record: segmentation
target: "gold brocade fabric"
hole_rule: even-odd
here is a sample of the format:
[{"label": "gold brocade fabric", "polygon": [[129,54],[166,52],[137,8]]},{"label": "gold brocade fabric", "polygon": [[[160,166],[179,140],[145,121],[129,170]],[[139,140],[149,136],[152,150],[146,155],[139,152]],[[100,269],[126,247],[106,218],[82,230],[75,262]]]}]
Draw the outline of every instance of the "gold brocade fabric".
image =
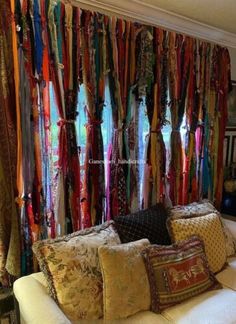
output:
[{"label": "gold brocade fabric", "polygon": [[171,219],[168,223],[169,231],[171,236],[172,242],[176,242],[188,239],[191,235],[198,235],[203,241],[205,246],[205,250],[209,265],[210,268],[213,273],[219,272],[225,265],[227,256],[226,253],[226,248],[225,239],[219,215],[215,213],[212,213],[207,215],[193,218],[179,219]]},{"label": "gold brocade fabric", "polygon": [[20,247],[19,234],[17,214],[15,203],[5,176],[2,163],[1,158],[0,159],[0,218],[0,282],[7,284],[7,272],[14,276],[20,276]]},{"label": "gold brocade fabric", "polygon": [[7,272],[11,275],[16,276],[20,276],[20,246],[19,225],[17,211],[14,198],[16,186],[16,151],[17,147],[16,128],[15,99],[14,85],[13,60],[12,44],[11,23],[12,18],[9,1],[0,0],[0,117],[0,204],[0,282],[7,283]]}]

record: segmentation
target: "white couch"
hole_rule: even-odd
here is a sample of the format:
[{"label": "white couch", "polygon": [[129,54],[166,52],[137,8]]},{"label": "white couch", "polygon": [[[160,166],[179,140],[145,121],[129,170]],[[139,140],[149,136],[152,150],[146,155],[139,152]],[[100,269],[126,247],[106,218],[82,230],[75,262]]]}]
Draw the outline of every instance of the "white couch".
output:
[{"label": "white couch", "polygon": [[[224,289],[209,291],[165,310],[162,314],[156,314],[150,311],[140,312],[126,319],[117,321],[106,321],[105,323],[112,324],[151,324],[158,323],[197,324],[236,324],[236,257],[232,257],[228,259],[228,266],[215,276],[222,284]],[[19,305],[22,324],[67,324],[71,323],[48,293],[46,286],[46,281],[42,273],[37,273],[20,278],[14,284],[14,293]],[[236,222],[229,220],[225,220],[226,224],[236,239]],[[72,323],[90,324],[104,323],[102,319],[100,320],[80,320]]]}]

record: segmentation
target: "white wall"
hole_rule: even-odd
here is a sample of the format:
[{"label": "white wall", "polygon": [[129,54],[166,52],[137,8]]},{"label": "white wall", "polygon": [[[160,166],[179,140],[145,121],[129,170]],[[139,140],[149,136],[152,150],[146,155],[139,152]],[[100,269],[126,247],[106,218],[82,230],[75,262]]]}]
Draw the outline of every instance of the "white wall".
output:
[{"label": "white wall", "polygon": [[236,48],[229,48],[229,51],[231,59],[231,79],[236,81]]}]

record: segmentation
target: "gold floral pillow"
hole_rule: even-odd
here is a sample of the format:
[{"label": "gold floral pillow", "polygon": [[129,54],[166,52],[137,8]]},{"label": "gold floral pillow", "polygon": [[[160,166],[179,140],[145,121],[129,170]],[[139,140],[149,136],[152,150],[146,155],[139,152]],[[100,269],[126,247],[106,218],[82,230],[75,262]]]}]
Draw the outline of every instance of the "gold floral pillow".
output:
[{"label": "gold floral pillow", "polygon": [[140,252],[146,247],[150,245],[149,241],[145,239],[115,246],[101,246],[99,249],[99,258],[101,266],[104,284],[104,316],[105,320],[114,320],[130,316],[140,311],[149,310],[151,301],[150,298],[150,291],[148,279],[143,259]]},{"label": "gold floral pillow", "polygon": [[225,239],[220,218],[218,214],[212,213],[211,214],[203,216],[193,218],[177,219],[168,219],[167,225],[169,230],[172,241],[175,242],[184,240],[188,239],[191,235],[198,235],[203,241],[205,245],[205,250],[209,265],[212,272],[217,273],[222,269],[226,262],[226,250]]},{"label": "gold floral pillow", "polygon": [[33,250],[37,257],[41,268],[47,279],[52,297],[56,300],[62,310],[70,320],[87,319],[97,319],[103,317],[103,284],[98,255],[98,246],[120,244],[120,240],[118,235],[113,226],[113,222],[107,222],[105,224],[71,234],[67,236],[61,237],[54,240],[47,240],[36,242],[33,246]]}]

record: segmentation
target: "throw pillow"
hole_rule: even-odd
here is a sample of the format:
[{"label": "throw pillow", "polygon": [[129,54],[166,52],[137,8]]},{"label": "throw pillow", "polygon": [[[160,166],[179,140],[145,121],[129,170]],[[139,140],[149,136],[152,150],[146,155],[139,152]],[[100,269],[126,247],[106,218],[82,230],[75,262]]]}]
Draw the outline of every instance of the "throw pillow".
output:
[{"label": "throw pillow", "polygon": [[132,242],[115,246],[101,246],[99,249],[99,258],[102,271],[104,286],[104,316],[105,320],[114,320],[127,317],[141,311],[150,309],[150,292],[148,279],[143,259],[140,252],[151,243],[146,239],[145,239],[134,242]]},{"label": "throw pillow", "polygon": [[179,219],[197,217],[206,215],[212,213],[219,213],[215,207],[213,206],[211,202],[207,200],[203,200],[202,202],[194,202],[187,205],[178,205],[168,209],[168,216],[172,218],[173,219]]},{"label": "throw pillow", "polygon": [[113,226],[113,222],[109,222],[102,225],[76,232],[67,236],[61,237],[54,240],[47,240],[36,242],[33,246],[33,250],[37,257],[40,267],[47,279],[52,297],[55,299],[63,311],[70,320],[87,319],[97,319],[103,317],[103,287],[102,276],[99,264],[98,251],[98,246],[105,245],[120,244],[119,236]]},{"label": "throw pillow", "polygon": [[226,225],[223,218],[221,216],[221,221],[223,226],[223,230],[225,238],[226,246],[226,251],[227,257],[229,257],[235,255],[236,249],[236,243],[234,238],[230,230]]},{"label": "throw pillow", "polygon": [[151,310],[158,313],[167,308],[206,291],[212,289],[221,288],[221,286],[215,278],[213,273],[209,269],[206,256],[204,250],[204,245],[200,238],[196,236],[194,236],[189,239],[170,246],[159,246],[155,245],[147,247],[142,253],[144,258],[149,280],[151,292]]},{"label": "throw pillow", "polygon": [[205,245],[205,249],[210,268],[214,273],[219,272],[224,266],[226,262],[226,253],[225,240],[221,222],[218,214],[212,213],[211,214],[203,216],[193,218],[183,219],[168,219],[167,225],[173,242],[180,241],[184,240],[193,235],[198,235],[203,241]]},{"label": "throw pillow", "polygon": [[[209,200],[206,199],[201,202],[194,202],[190,204],[181,206],[180,205],[173,207],[169,209],[168,210],[169,217],[173,219],[179,219],[197,217],[206,215],[212,213],[214,213],[220,216],[220,214],[217,210],[212,204]],[[226,251],[227,257],[231,256],[231,255],[235,254],[234,245],[234,240],[232,236],[229,232],[223,221],[222,217],[220,217],[220,219],[222,223],[223,232],[225,237]]]},{"label": "throw pillow", "polygon": [[150,241],[151,244],[156,244],[167,245],[171,243],[170,238],[166,226],[167,214],[166,210],[162,204],[158,204],[147,209],[139,211],[135,213],[124,216],[119,216],[114,219],[116,228],[122,243],[126,243],[146,238]]}]

